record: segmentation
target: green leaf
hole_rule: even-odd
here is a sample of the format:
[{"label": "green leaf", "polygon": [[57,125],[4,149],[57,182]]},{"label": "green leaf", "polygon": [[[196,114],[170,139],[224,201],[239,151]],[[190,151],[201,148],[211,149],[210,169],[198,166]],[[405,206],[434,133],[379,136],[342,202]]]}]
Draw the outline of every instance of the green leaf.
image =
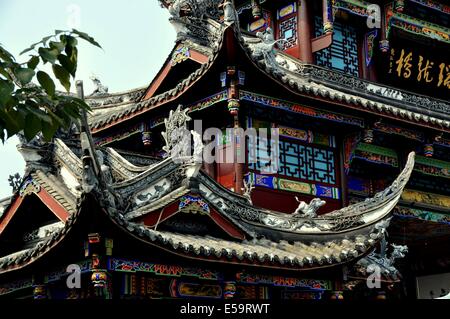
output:
[{"label": "green leaf", "polygon": [[25,119],[24,134],[26,139],[29,141],[34,137],[35,137],[38,132],[41,131],[42,126],[41,125],[41,120],[33,114],[28,114]]},{"label": "green leaf", "polygon": [[24,118],[24,114],[21,112],[14,110],[10,110],[12,111],[1,112],[4,113],[0,116],[3,116],[8,137],[12,136],[16,134],[22,130],[25,124]]},{"label": "green leaf", "polygon": [[15,61],[14,56],[0,45],[0,59],[1,59],[8,62],[13,62]]},{"label": "green leaf", "polygon": [[34,70],[38,64],[39,62],[39,57],[37,56],[32,56],[30,60],[27,62],[27,66],[32,69]]},{"label": "green leaf", "polygon": [[30,114],[32,114],[40,120],[46,122],[50,124],[52,123],[52,118],[45,112],[38,107],[39,106],[26,105],[27,111],[29,111]]},{"label": "green leaf", "polygon": [[61,30],[56,29],[55,32],[55,36],[62,33],[66,32],[67,31]]},{"label": "green leaf", "polygon": [[46,122],[41,122],[41,127],[43,135],[45,141],[49,142],[52,138],[56,132],[59,126],[57,123],[53,122],[50,124]]},{"label": "green leaf", "polygon": [[41,85],[48,95],[53,97],[55,94],[55,85],[53,81],[49,75],[45,72],[41,71],[38,71],[37,74],[37,78],[39,82],[40,86]]},{"label": "green leaf", "polygon": [[23,84],[28,84],[34,76],[35,74],[34,70],[30,68],[15,68],[14,71],[14,73],[18,80]]},{"label": "green leaf", "polygon": [[38,41],[40,42],[37,42],[33,44],[28,48],[19,53],[19,55],[21,55],[32,50],[34,50],[34,49],[36,46],[37,45],[41,43],[42,43],[42,41]]},{"label": "green leaf", "polygon": [[59,55],[58,56],[58,60],[64,69],[68,72],[74,77],[75,77],[76,69],[77,65],[72,62],[70,58],[65,55],[61,54]]},{"label": "green leaf", "polygon": [[0,106],[3,107],[5,106],[7,102],[11,97],[12,93],[14,90],[14,84],[11,82],[3,80],[0,80]]},{"label": "green leaf", "polygon": [[42,39],[39,43],[38,41],[38,44],[41,43],[45,45],[45,44],[49,39],[53,37],[52,35],[48,36],[47,36],[43,38]]},{"label": "green leaf", "polygon": [[73,33],[78,35],[79,37],[96,46],[100,48],[102,48],[99,43],[96,42],[93,37],[90,36],[86,33],[79,31],[75,29],[72,30]]},{"label": "green leaf", "polygon": [[66,43],[66,48],[67,46],[72,47],[76,47],[78,43],[77,39],[75,37],[68,35],[64,35],[66,34],[60,36],[61,43],[62,42]]},{"label": "green leaf", "polygon": [[68,93],[70,90],[70,84],[71,86],[70,80],[70,76],[69,72],[64,69],[61,65],[55,64],[52,66],[53,72],[54,74],[59,81],[66,90]]},{"label": "green leaf", "polygon": [[49,62],[52,64],[54,64],[56,60],[59,53],[59,51],[55,49],[49,49],[41,47],[42,48],[39,48],[38,52],[44,62],[44,63]]},{"label": "green leaf", "polygon": [[49,43],[49,47],[52,49],[55,49],[59,51],[59,52],[63,52],[61,51],[64,50],[65,46],[65,44],[61,42],[50,41]]}]

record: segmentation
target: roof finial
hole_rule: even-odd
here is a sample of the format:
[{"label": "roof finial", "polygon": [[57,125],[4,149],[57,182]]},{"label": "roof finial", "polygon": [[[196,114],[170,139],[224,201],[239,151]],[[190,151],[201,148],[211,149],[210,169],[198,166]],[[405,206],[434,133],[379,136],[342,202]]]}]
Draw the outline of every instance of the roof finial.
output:
[{"label": "roof finial", "polygon": [[95,88],[91,95],[104,95],[108,93],[108,87],[102,84],[98,76],[97,76],[93,74],[90,77],[90,78],[93,82],[95,86]]}]

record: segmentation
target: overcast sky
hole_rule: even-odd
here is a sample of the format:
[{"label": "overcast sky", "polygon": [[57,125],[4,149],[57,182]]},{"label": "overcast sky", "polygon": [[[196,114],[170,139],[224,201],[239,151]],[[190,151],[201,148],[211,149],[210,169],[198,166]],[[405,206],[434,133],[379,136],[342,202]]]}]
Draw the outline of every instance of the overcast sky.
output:
[{"label": "overcast sky", "polygon": [[[81,31],[86,32],[97,40],[104,50],[82,43],[79,47],[79,63],[77,73],[77,79],[83,80],[86,94],[92,93],[93,86],[89,78],[92,74],[96,74],[111,93],[148,85],[163,63],[173,46],[175,38],[174,30],[168,21],[169,15],[167,10],[161,8],[157,0],[132,0],[127,1],[111,0],[77,0],[73,1],[59,0],[0,0],[0,43],[17,57],[21,51],[42,38],[53,33],[55,29],[67,30],[73,27]],[[16,172],[23,173],[24,163],[21,156],[16,149],[17,139],[12,138],[4,145],[0,145],[0,199],[12,194],[7,181],[8,176]],[[26,55],[18,58],[21,63],[30,57]]]}]

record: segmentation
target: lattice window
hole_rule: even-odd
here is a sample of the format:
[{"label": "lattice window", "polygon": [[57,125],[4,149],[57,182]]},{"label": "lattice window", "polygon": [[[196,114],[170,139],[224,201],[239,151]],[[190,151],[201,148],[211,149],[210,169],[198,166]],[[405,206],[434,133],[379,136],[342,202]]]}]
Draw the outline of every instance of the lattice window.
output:
[{"label": "lattice window", "polygon": [[278,34],[279,39],[284,39],[288,41],[286,42],[281,42],[279,47],[285,50],[289,48],[297,46],[297,40],[298,42],[297,35],[297,18],[298,17],[294,16],[292,17],[287,19],[279,23],[279,36]]},{"label": "lattice window", "polygon": [[[334,152],[326,149],[317,147],[310,145],[302,145],[295,141],[284,140],[280,140],[279,149],[270,151],[279,151],[279,160],[277,164],[278,169],[275,173],[280,176],[322,183],[332,184],[336,184],[335,161],[336,161]],[[261,139],[258,146],[254,139],[249,139],[248,148],[248,156],[249,168],[256,171],[266,171],[268,166],[275,164],[270,162],[270,155],[267,140]]]},{"label": "lattice window", "polygon": [[[351,26],[345,25],[335,21],[334,26],[333,42],[331,46],[315,53],[316,61],[316,65],[324,66],[332,69],[336,69],[355,76],[359,76],[358,44],[357,43],[357,33],[355,28]],[[322,18],[316,15],[315,20],[315,35],[318,36],[322,35]]]},{"label": "lattice window", "polygon": [[284,39],[287,41],[279,42],[280,49],[285,50],[298,46],[298,36],[297,27],[298,23],[297,16],[297,6],[295,2],[292,3],[277,10],[278,34],[278,39]]}]

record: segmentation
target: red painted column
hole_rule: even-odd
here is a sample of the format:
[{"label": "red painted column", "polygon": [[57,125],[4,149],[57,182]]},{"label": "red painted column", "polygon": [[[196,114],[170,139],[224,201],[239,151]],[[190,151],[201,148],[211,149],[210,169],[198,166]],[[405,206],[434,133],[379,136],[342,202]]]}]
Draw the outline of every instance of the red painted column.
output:
[{"label": "red painted column", "polygon": [[299,0],[298,21],[298,29],[300,49],[299,56],[302,61],[306,63],[314,63],[314,60],[312,52],[311,39],[310,21],[309,6],[308,4],[309,0]]}]

